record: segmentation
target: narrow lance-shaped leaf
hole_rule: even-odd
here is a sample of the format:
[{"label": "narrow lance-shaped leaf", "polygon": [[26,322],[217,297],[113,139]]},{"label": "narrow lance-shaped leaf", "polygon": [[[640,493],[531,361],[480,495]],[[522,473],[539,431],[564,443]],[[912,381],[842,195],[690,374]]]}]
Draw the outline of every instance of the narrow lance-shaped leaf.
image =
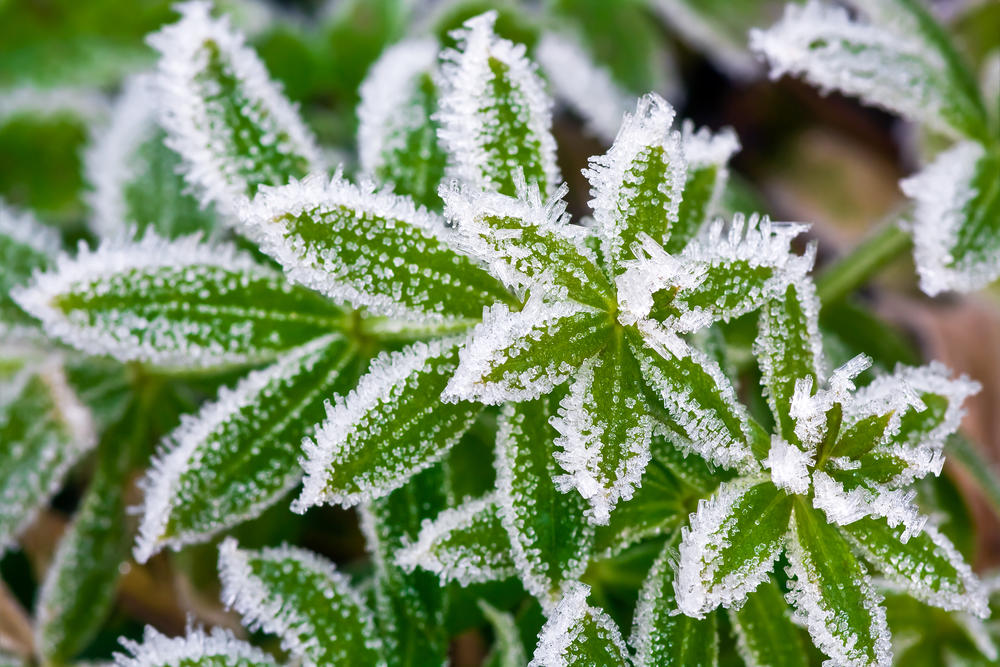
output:
[{"label": "narrow lance-shaped leaf", "polygon": [[455,580],[462,585],[505,579],[516,574],[509,538],[502,521],[498,494],[492,493],[485,497],[468,501],[457,507],[445,510],[432,520],[424,521],[416,538],[401,549],[397,556],[397,563],[406,569],[422,568],[438,575],[442,584]]},{"label": "narrow lance-shaped leaf", "polygon": [[137,229],[140,234],[150,227],[162,236],[169,238],[200,231],[211,232],[217,220],[212,212],[200,206],[198,200],[190,193],[179,171],[181,157],[165,144],[166,134],[158,125],[155,107],[149,103],[156,95],[154,82],[149,75],[136,75],[126,80],[107,126],[98,133],[85,153],[84,160],[87,179],[92,189],[89,193],[90,226],[97,236],[104,239],[119,237],[131,229]]},{"label": "narrow lance-shaped leaf", "polygon": [[337,571],[332,563],[308,551],[290,547],[267,548],[259,551],[240,549],[235,539],[227,538],[219,548],[219,576],[222,583],[222,599],[242,616],[245,626],[277,635],[281,639],[282,647],[311,666],[330,665],[384,665],[383,646],[374,628],[374,618],[345,575]]},{"label": "narrow lance-shaped leaf", "polygon": [[498,428],[496,447],[497,484],[502,521],[511,542],[513,559],[526,590],[536,596],[544,608],[551,609],[567,584],[582,575],[592,555],[594,529],[585,518],[586,502],[578,493],[559,493],[552,481],[559,471],[554,456],[554,443],[557,433],[549,423],[559,397],[553,396],[522,403],[505,405]]},{"label": "narrow lance-shaped leaf", "polygon": [[631,665],[628,650],[616,624],[604,611],[586,604],[590,589],[587,585],[572,581],[548,618],[539,635],[537,644],[529,667],[566,667],[596,665],[610,667]]},{"label": "narrow lance-shaped leaf", "polygon": [[241,640],[236,639],[230,631],[217,627],[207,633],[199,629],[189,629],[185,637],[168,637],[146,625],[141,642],[121,638],[121,642],[127,653],[115,653],[114,658],[115,667],[192,667],[196,665],[207,667],[277,667],[280,663],[259,649]]},{"label": "narrow lance-shaped leaf", "polygon": [[788,549],[790,584],[789,600],[794,606],[797,619],[807,627],[815,645],[835,661],[853,667],[890,665],[892,658],[890,636],[882,601],[864,567],[854,556],[849,545],[834,526],[828,524],[822,514],[800,502],[795,507]]},{"label": "narrow lance-shaped leaf", "polygon": [[269,367],[250,373],[233,389],[221,388],[215,401],[205,404],[197,415],[185,417],[180,427],[169,436],[143,483],[145,497],[135,556],[142,563],[164,546],[177,547],[206,540],[218,532],[256,516],[286,495],[298,482],[302,473],[297,463],[301,439],[312,434],[324,414],[324,405],[330,396],[353,385],[356,374],[351,360],[354,352],[347,341],[333,334],[291,351]]},{"label": "narrow lance-shaped leaf", "polygon": [[632,498],[635,489],[641,485],[642,476],[650,459],[650,444],[653,428],[653,419],[642,396],[642,379],[639,375],[639,368],[623,338],[619,336],[601,354],[585,362],[576,375],[553,423],[559,434],[555,444],[563,450],[556,453],[556,459],[567,474],[556,478],[557,485],[575,490],[590,504],[589,516],[596,524],[607,524],[612,511],[620,501]]},{"label": "narrow lance-shaped leaf", "polygon": [[466,21],[463,29],[454,33],[459,48],[443,53],[444,92],[439,113],[440,137],[448,150],[451,174],[477,190],[497,191],[512,196],[516,194],[519,174],[528,184],[535,184],[546,197],[552,195],[560,179],[556,158],[555,141],[551,134],[551,104],[533,64],[525,57],[525,48],[495,36],[493,28],[498,13],[491,11]]},{"label": "narrow lance-shaped leaf", "polygon": [[716,613],[711,613],[701,620],[679,612],[674,595],[675,581],[676,540],[672,539],[667,542],[650,569],[640,591],[634,616],[633,629],[630,642],[636,653],[634,662],[638,665],[662,665],[666,667],[684,667],[690,665],[709,667],[718,663],[718,637]]},{"label": "narrow lance-shaped leaf", "polygon": [[981,138],[986,135],[986,117],[982,103],[955,75],[942,55],[906,26],[876,25],[863,20],[852,20],[845,8],[828,5],[813,0],[803,6],[789,4],[781,21],[766,31],[754,30],[750,33],[750,48],[766,57],[770,64],[773,78],[788,73],[805,76],[809,81],[825,89],[836,89],[922,122],[938,131]]},{"label": "narrow lance-shaped leaf", "polygon": [[405,570],[396,561],[404,545],[410,542],[420,529],[422,522],[438,514],[447,504],[447,480],[442,464],[438,464],[420,472],[407,483],[386,496],[372,501],[361,508],[361,525],[375,568],[374,584],[376,620],[384,645],[387,664],[391,667],[406,667],[417,664],[443,664],[447,661],[448,637],[445,630],[446,592],[432,572],[421,570]]},{"label": "narrow lance-shaped leaf", "polygon": [[40,224],[30,214],[16,210],[0,200],[0,333],[31,326],[35,323],[17,304],[10,295],[11,290],[18,285],[28,282],[33,272],[48,266],[61,251],[61,243],[57,232]]},{"label": "narrow lance-shaped leaf", "polygon": [[358,142],[360,164],[363,174],[377,182],[391,184],[397,194],[411,196],[417,204],[438,209],[441,203],[436,191],[444,177],[447,157],[438,139],[439,124],[432,116],[437,105],[438,87],[435,79],[438,45],[432,40],[421,39],[404,41],[387,49],[372,67],[360,90]]},{"label": "narrow lance-shaped leaf", "polygon": [[902,191],[915,201],[913,226],[914,256],[922,290],[932,296],[948,290],[966,292],[978,289],[1000,277],[996,257],[1000,249],[1000,153],[997,149],[988,150],[978,143],[968,141],[959,143],[941,154],[920,172],[900,183]]},{"label": "narrow lance-shaped leaf", "polygon": [[483,308],[497,301],[512,303],[514,298],[495,279],[469,258],[454,249],[454,237],[441,218],[415,206],[410,199],[375,190],[371,184],[353,185],[337,175],[330,180],[317,176],[276,188],[264,188],[242,215],[245,231],[257,240],[263,250],[281,264],[292,281],[303,284],[338,301],[344,301],[378,315],[463,324],[480,318]]},{"label": "narrow lance-shaped leaf", "polygon": [[502,612],[480,599],[479,606],[484,616],[493,628],[494,638],[493,648],[484,660],[484,667],[521,667],[526,664],[528,660],[514,616],[506,612]]},{"label": "narrow lance-shaped leaf", "polygon": [[458,361],[458,340],[441,339],[428,343],[418,342],[399,352],[385,352],[373,360],[367,372],[352,391],[327,407],[327,416],[312,439],[303,443],[306,458],[302,462],[306,475],[303,492],[293,504],[293,511],[303,512],[312,505],[333,503],[348,507],[387,495],[419,472],[439,461],[469,428],[481,410],[481,406],[467,401],[442,403],[440,396]]},{"label": "narrow lance-shaped leaf", "polygon": [[739,652],[747,665],[766,665],[770,667],[807,667],[809,661],[799,637],[799,629],[792,621],[790,611],[778,584],[772,580],[764,583],[748,596],[746,601],[740,609],[730,611],[730,617]]},{"label": "narrow lance-shaped leaf", "polygon": [[261,361],[342,327],[344,317],[342,311],[309,290],[288,284],[280,274],[260,265],[231,246],[202,244],[197,235],[170,242],[148,232],[140,241],[107,240],[94,251],[82,246],[76,258],[61,256],[54,269],[36,275],[31,284],[15,291],[13,296],[24,309],[41,320],[49,335],[90,354],[112,356],[121,361],[143,361],[170,367],[195,368]]},{"label": "narrow lance-shaped leaf", "polygon": [[161,93],[161,122],[168,135],[168,145],[182,157],[185,176],[198,192],[203,203],[213,203],[230,217],[237,212],[240,203],[253,196],[259,185],[280,185],[323,168],[319,150],[293,105],[284,97],[278,85],[271,80],[256,54],[245,45],[243,36],[232,28],[227,17],[212,18],[210,3],[195,0],[178,5],[182,18],[149,37],[148,42],[161,53],[157,74],[157,84]]},{"label": "narrow lance-shaped leaf", "polygon": [[0,552],[8,547],[35,515],[38,509],[56,492],[70,467],[95,444],[94,428],[90,414],[70,389],[58,360],[51,359],[38,369],[27,368],[13,381],[18,390],[0,406],[0,441],[3,445],[0,461]]},{"label": "narrow lance-shaped leaf", "polygon": [[497,304],[485,312],[481,323],[474,328],[460,354],[460,362],[445,391],[445,398],[449,400],[462,399],[476,400],[489,404],[533,399],[546,394],[569,378],[585,360],[597,353],[607,344],[612,333],[610,318],[606,313],[567,301],[548,303],[538,294],[531,296],[520,311],[512,312],[505,304]]}]

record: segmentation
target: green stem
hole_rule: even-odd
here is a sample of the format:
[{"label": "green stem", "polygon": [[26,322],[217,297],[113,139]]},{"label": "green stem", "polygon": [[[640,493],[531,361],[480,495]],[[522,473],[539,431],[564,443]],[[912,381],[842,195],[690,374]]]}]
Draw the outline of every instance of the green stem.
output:
[{"label": "green stem", "polygon": [[821,303],[825,305],[839,301],[864,284],[881,269],[893,260],[908,251],[911,246],[911,239],[908,233],[903,231],[894,221],[884,225],[847,255],[825,270],[816,280],[817,290]]}]

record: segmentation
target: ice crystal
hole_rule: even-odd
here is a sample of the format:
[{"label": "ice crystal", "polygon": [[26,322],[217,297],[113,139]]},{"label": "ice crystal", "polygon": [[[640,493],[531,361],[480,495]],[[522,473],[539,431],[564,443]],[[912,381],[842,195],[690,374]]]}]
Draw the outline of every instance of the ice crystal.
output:
[{"label": "ice crystal", "polygon": [[771,480],[775,485],[792,493],[803,494],[808,492],[810,483],[809,476],[809,470],[814,462],[812,453],[789,444],[778,436],[773,436],[768,456],[763,462],[764,467],[770,470]]},{"label": "ice crystal", "polygon": [[[600,663],[625,665],[629,664],[627,648],[616,625],[604,612],[587,604],[590,587],[574,581],[567,589],[548,618],[539,635],[539,639],[529,667],[566,667],[599,658],[616,661]],[[606,655],[596,656],[588,652],[582,644],[587,640],[590,633],[594,633],[605,647]]]},{"label": "ice crystal", "polygon": [[189,629],[185,637],[168,637],[146,625],[141,642],[123,639],[122,643],[128,654],[115,653],[115,667],[180,667],[184,665],[209,663],[226,667],[277,667],[277,661],[259,649],[235,638],[231,632],[222,628],[213,628],[210,634],[198,629]]}]

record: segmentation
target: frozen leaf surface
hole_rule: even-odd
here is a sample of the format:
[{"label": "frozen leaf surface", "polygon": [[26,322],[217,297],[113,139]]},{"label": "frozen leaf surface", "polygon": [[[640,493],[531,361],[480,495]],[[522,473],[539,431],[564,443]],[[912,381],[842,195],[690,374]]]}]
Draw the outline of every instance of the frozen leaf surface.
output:
[{"label": "frozen leaf surface", "polygon": [[46,268],[61,251],[61,242],[57,231],[44,226],[28,213],[14,208],[0,200],[0,332],[12,332],[33,325],[34,320],[23,311],[11,297],[10,291],[18,285],[28,282],[34,271]]},{"label": "frozen leaf surface", "polygon": [[224,667],[277,667],[279,663],[261,650],[235,638],[230,631],[215,627],[210,633],[190,628],[184,637],[169,637],[160,633],[150,626],[145,627],[141,643],[123,638],[121,642],[127,653],[116,653],[114,657],[116,667]]},{"label": "frozen leaf surface", "polygon": [[800,631],[792,621],[790,611],[779,587],[774,581],[764,583],[749,595],[741,609],[730,611],[730,618],[737,643],[737,647],[746,664],[774,667],[807,667],[809,661],[798,635]]},{"label": "frozen leaf surface", "polygon": [[571,582],[542,629],[529,667],[563,667],[592,665],[625,666],[631,664],[628,650],[615,623],[604,611],[586,604],[591,588],[578,582]]}]

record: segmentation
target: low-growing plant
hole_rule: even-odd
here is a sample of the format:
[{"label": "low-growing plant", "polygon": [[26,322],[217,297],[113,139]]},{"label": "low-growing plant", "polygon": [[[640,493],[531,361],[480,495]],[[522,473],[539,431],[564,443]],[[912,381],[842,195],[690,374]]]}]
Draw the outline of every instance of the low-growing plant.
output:
[{"label": "low-growing plant", "polygon": [[[118,665],[429,665],[446,663],[462,631],[489,626],[493,665],[809,665],[874,665],[997,661],[996,628],[987,624],[998,586],[970,568],[937,478],[977,383],[937,362],[888,368],[887,360],[828,343],[813,275],[817,247],[804,224],[779,222],[729,206],[729,160],[740,149],[735,131],[697,129],[657,94],[643,95],[622,118],[623,89],[566,37],[543,37],[533,49],[546,66],[536,67],[526,47],[498,35],[496,11],[475,15],[441,42],[431,36],[403,40],[384,51],[360,89],[357,170],[336,166],[238,30],[203,1],[179,4],[180,19],[148,37],[160,57],[155,71],[131,76],[86,156],[97,245],[62,254],[58,236],[23,212],[0,206],[0,309],[5,335],[0,368],[0,549],[13,543],[88,450],[97,448],[89,485],[49,564],[34,606],[34,652],[46,665],[71,662],[105,623],[120,574],[131,567],[194,553],[189,575],[240,617],[250,639],[222,626],[171,638],[151,627],[123,640]],[[884,0],[861,12],[872,22],[814,3],[789,8],[781,24],[751,38],[777,72],[800,72],[968,138],[903,187],[917,202],[913,232],[922,287],[928,292],[975,287],[997,276],[996,126],[943,32],[916,3]],[[325,505],[355,510],[368,555],[363,565],[321,555],[321,540],[260,544],[255,524],[323,515]],[[552,128],[553,92],[610,146],[584,169],[593,217],[570,215]],[[855,287],[868,276],[849,261],[839,278]],[[582,97],[567,69],[603,99]],[[899,248],[896,230],[877,243]]]}]

